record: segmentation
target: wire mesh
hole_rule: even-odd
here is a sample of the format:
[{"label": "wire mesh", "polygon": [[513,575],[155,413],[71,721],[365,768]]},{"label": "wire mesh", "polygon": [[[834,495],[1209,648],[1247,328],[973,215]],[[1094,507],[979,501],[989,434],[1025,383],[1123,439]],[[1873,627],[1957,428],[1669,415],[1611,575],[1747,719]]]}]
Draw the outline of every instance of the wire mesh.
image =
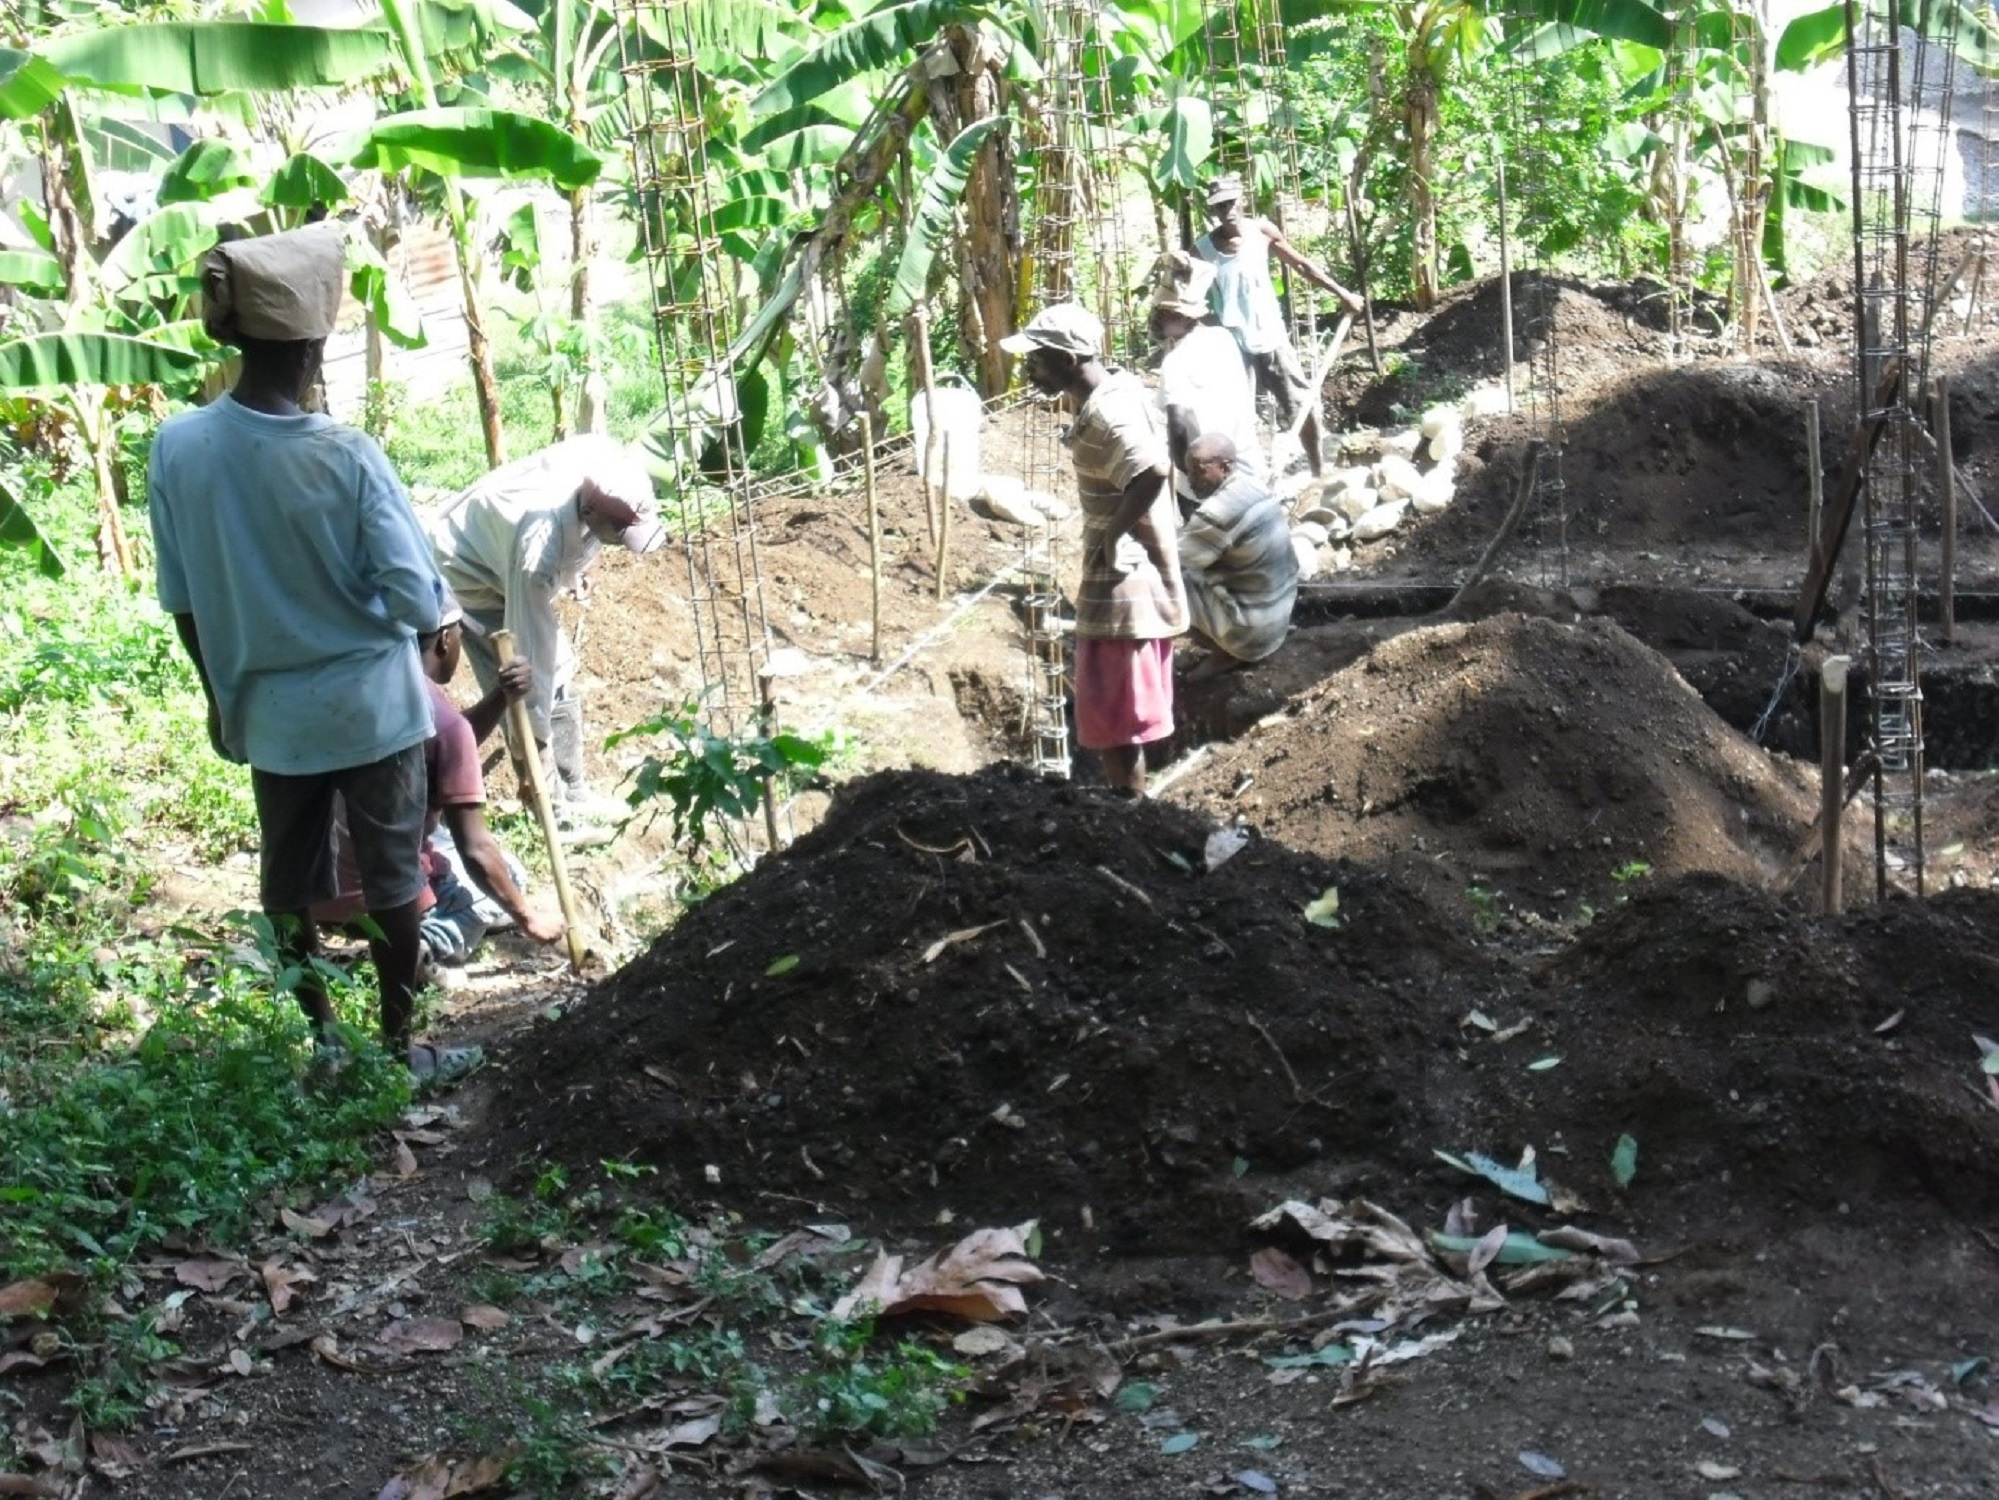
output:
[{"label": "wire mesh", "polygon": [[[630,109],[628,132],[642,251],[651,284],[654,337],[663,378],[663,415],[653,430],[676,474],[666,512],[683,551],[707,717],[719,732],[732,736],[775,728],[771,685],[772,641],[766,609],[739,398],[726,355],[733,332],[733,302],[723,276],[727,261],[715,223],[701,76],[697,73],[690,0],[622,0],[618,8],[620,59]],[[766,797],[766,833],[773,847],[779,840],[778,811]]]},{"label": "wire mesh", "polygon": [[[1863,475],[1864,629],[1870,695],[1877,894],[1885,896],[1892,873],[1904,875],[1921,895],[1925,880],[1923,805],[1924,753],[1918,570],[1921,393],[1927,390],[1949,105],[1954,79],[1953,37],[1936,46],[1902,28],[1896,0],[1847,0],[1856,328],[1855,369],[1859,419],[1881,427]],[[1954,29],[1954,8],[1943,24]]]}]

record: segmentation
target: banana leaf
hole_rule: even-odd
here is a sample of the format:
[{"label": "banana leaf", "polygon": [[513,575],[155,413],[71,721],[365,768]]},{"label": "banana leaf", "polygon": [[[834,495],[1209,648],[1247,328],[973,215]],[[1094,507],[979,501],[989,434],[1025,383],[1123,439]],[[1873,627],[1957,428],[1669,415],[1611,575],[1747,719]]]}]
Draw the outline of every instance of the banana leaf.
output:
[{"label": "banana leaf", "polygon": [[127,385],[172,384],[198,372],[207,361],[204,355],[185,349],[121,335],[69,332],[41,334],[0,343],[0,390],[66,389],[79,385]]},{"label": "banana leaf", "polygon": [[39,249],[0,249],[0,284],[17,288],[36,296],[60,296],[66,291],[66,285],[61,263],[54,255]]},{"label": "banana leaf", "polygon": [[886,316],[898,320],[927,295],[929,279],[936,252],[952,235],[957,205],[962,198],[977,154],[991,135],[1007,122],[1005,116],[992,116],[974,122],[957,135],[925,180],[887,299]]},{"label": "banana leaf", "polygon": [[370,27],[345,29],[233,20],[118,24],[52,38],[41,50],[47,64],[72,83],[112,90],[147,90],[176,94],[206,95],[242,91],[277,91],[353,84],[391,72],[397,63],[394,45],[387,31]]},{"label": "banana leaf", "polygon": [[62,557],[37,527],[32,517],[19,502],[4,480],[0,480],[0,548],[27,551],[40,574],[49,578],[60,578],[68,571]]},{"label": "banana leaf", "polygon": [[210,138],[196,141],[183,152],[161,178],[156,199],[160,205],[207,201],[222,192],[256,183],[257,178],[244,151],[231,142]]},{"label": "banana leaf", "polygon": [[15,120],[29,119],[41,113],[62,91],[64,80],[61,74],[40,57],[10,48],[0,47],[0,119]]},{"label": "banana leaf", "polygon": [[983,19],[988,7],[965,0],[899,0],[875,10],[835,32],[766,86],[751,103],[752,129],[745,135],[744,144],[752,147],[769,142],[793,127],[786,122],[792,115],[829,92],[864,74],[906,65],[916,51],[930,43],[946,26]]},{"label": "banana leaf", "polygon": [[298,152],[287,159],[264,185],[259,195],[261,202],[271,207],[308,211],[317,204],[330,208],[345,202],[351,196],[345,182],[334,168],[310,152]]},{"label": "banana leaf", "polygon": [[514,111],[478,108],[442,108],[404,113],[379,120],[359,133],[347,148],[346,161],[355,167],[393,172],[415,167],[449,178],[543,179],[568,192],[591,185],[603,171],[604,159],[578,139],[550,122]]},{"label": "banana leaf", "polygon": [[[1932,42],[1949,46],[1959,59],[1984,73],[1999,70],[1999,26],[1994,23],[1991,6],[1974,0],[1896,0],[1899,23]],[[1774,59],[1778,69],[1805,71],[1840,54],[1848,42],[1844,1],[1794,18],[1785,28],[1778,41]]]}]

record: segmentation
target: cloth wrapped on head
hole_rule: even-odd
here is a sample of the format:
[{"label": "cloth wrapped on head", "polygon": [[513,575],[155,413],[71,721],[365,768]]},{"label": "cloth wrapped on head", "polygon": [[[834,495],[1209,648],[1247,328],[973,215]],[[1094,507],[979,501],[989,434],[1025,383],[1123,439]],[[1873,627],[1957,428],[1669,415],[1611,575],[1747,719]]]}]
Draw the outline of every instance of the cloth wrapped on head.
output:
[{"label": "cloth wrapped on head", "polygon": [[1154,274],[1154,310],[1176,313],[1198,322],[1210,313],[1209,294],[1215,278],[1215,267],[1205,260],[1176,249],[1168,252],[1156,266]]},{"label": "cloth wrapped on head", "polygon": [[333,333],[346,281],[343,230],[331,221],[296,230],[217,245],[202,262],[203,323],[210,337],[221,343],[236,343],[245,337],[275,342],[324,339]]}]

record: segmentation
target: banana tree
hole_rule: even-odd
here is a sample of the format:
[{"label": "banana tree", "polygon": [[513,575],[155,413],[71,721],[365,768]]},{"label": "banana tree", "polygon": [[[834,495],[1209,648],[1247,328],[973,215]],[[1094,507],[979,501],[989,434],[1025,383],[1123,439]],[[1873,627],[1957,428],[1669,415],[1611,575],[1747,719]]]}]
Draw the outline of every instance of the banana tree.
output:
[{"label": "banana tree", "polygon": [[[530,76],[546,101],[547,118],[580,141],[598,138],[600,124],[622,96],[622,79],[614,64],[619,35],[616,14],[601,0],[541,0],[533,48],[523,46],[518,39],[507,42],[508,55]],[[568,190],[569,231],[568,316],[571,328],[556,335],[558,342],[567,344],[577,365],[575,427],[583,432],[596,431],[601,427],[604,382],[595,338],[590,333],[593,317],[591,268],[597,252],[596,197],[590,184]],[[539,296],[539,277],[546,262],[537,233],[528,274]],[[559,436],[569,431],[560,391],[553,386]]]}]

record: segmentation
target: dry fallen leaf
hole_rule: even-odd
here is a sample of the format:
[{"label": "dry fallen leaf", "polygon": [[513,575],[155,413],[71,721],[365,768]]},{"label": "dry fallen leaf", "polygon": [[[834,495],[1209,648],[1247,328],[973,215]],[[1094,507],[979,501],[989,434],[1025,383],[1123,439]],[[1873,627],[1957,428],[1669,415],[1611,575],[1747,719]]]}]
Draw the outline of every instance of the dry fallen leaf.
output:
[{"label": "dry fallen leaf", "polygon": [[397,1177],[406,1179],[414,1176],[419,1168],[413,1151],[402,1138],[397,1136],[394,1154],[395,1170]]},{"label": "dry fallen leaf", "polygon": [[1476,1275],[1489,1266],[1505,1246],[1509,1231],[1505,1223],[1501,1222],[1481,1236],[1467,1254],[1467,1274]]},{"label": "dry fallen leaf", "polygon": [[175,1268],[175,1278],[180,1284],[209,1293],[218,1293],[237,1277],[248,1274],[248,1268],[243,1262],[211,1257],[200,1257],[181,1262]]},{"label": "dry fallen leaf", "polygon": [[935,1311],[982,1323],[1025,1314],[1027,1304],[1018,1286],[1041,1282],[1044,1274],[1027,1258],[1026,1241],[1033,1228],[1031,1223],[1009,1229],[981,1229],[947,1250],[904,1272],[901,1257],[881,1254],[853,1289],[834,1306],[833,1317],[845,1321],[862,1308],[873,1308],[879,1316],[890,1317],[921,1311]]},{"label": "dry fallen leaf", "polygon": [[488,1331],[504,1328],[511,1320],[510,1315],[498,1308],[487,1304],[472,1304],[460,1310],[459,1320],[467,1326]]},{"label": "dry fallen leaf", "polygon": [[296,1266],[286,1266],[273,1259],[263,1263],[260,1270],[274,1316],[282,1316],[290,1309],[298,1294],[295,1289],[302,1285],[316,1282],[317,1277],[311,1270]]},{"label": "dry fallen leaf", "polygon": [[254,1366],[253,1360],[247,1351],[241,1348],[231,1349],[227,1359],[228,1366],[240,1377],[247,1377],[253,1372]]},{"label": "dry fallen leaf", "polygon": [[46,1317],[64,1289],[55,1277],[18,1281],[0,1288],[0,1319],[31,1317],[40,1318]]},{"label": "dry fallen leaf", "polygon": [[455,1319],[425,1317],[397,1320],[383,1330],[380,1341],[386,1347],[398,1353],[445,1352],[457,1347],[463,1338],[463,1326]]},{"label": "dry fallen leaf", "polygon": [[1252,1277],[1258,1285],[1288,1300],[1301,1300],[1309,1295],[1312,1289],[1310,1272],[1292,1256],[1278,1247],[1266,1246],[1254,1252],[1250,1261]]},{"label": "dry fallen leaf", "polygon": [[471,1458],[451,1459],[441,1455],[432,1455],[390,1481],[379,1493],[377,1500],[448,1500],[492,1492],[502,1487],[511,1455],[501,1454]]},{"label": "dry fallen leaf", "polygon": [[287,1229],[308,1239],[319,1239],[331,1234],[336,1226],[333,1219],[297,1213],[287,1207],[280,1210],[280,1220]]},{"label": "dry fallen leaf", "polygon": [[686,1447],[699,1447],[707,1443],[720,1431],[722,1420],[721,1415],[709,1415],[692,1419],[670,1428],[658,1442],[662,1448]]}]

